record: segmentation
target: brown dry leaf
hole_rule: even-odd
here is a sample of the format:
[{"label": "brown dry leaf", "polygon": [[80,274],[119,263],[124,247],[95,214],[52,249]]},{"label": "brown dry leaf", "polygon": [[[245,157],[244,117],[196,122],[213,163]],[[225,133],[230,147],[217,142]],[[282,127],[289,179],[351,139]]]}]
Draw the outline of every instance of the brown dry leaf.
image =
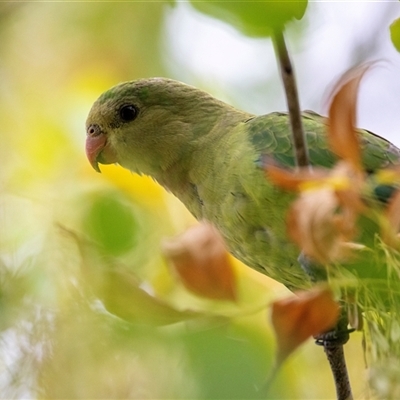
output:
[{"label": "brown dry leaf", "polygon": [[231,263],[229,255],[226,249],[222,238],[215,228],[209,224],[205,223],[201,223],[192,227],[181,235],[164,243],[163,248],[164,253],[174,271],[186,288],[196,294],[210,299],[236,301],[237,297],[237,288],[235,271]]},{"label": "brown dry leaf", "polygon": [[352,249],[345,243],[352,239],[356,233],[356,223],[358,215],[366,210],[361,195],[365,182],[365,176],[363,170],[357,170],[348,161],[340,161],[330,170],[320,168],[312,170],[304,168],[293,171],[287,170],[268,162],[264,163],[267,176],[273,183],[284,189],[300,192],[300,196],[292,204],[287,216],[287,227],[289,236],[309,257],[323,264],[334,261],[340,261],[349,256]]},{"label": "brown dry leaf", "polygon": [[341,258],[343,249],[341,245],[342,241],[338,224],[339,217],[335,216],[335,211],[338,205],[337,199],[333,191],[329,188],[312,192],[304,192],[292,205],[287,216],[288,235],[303,251],[306,255],[324,265],[334,259]]},{"label": "brown dry leaf", "polygon": [[312,190],[304,190],[291,206],[287,218],[287,227],[289,237],[303,250],[306,255],[323,264],[333,261],[338,261],[350,256],[351,249],[345,244],[356,235],[356,224],[358,213],[362,211],[362,205],[357,188],[358,181],[350,181],[342,165],[338,165],[331,173],[330,180],[326,178],[325,185],[322,181],[319,187]]},{"label": "brown dry leaf", "polygon": [[333,298],[332,292],[327,288],[318,287],[306,292],[299,292],[297,295],[274,302],[272,306],[272,313],[271,317],[272,323],[277,339],[278,347],[277,356],[278,364],[280,364],[299,346],[310,337],[323,333],[335,325],[339,316],[339,305]]},{"label": "brown dry leaf", "polygon": [[342,76],[336,86],[339,89],[333,97],[329,110],[329,121],[328,138],[331,150],[336,153],[338,157],[349,162],[355,169],[362,170],[361,152],[357,133],[355,129],[357,98],[357,94],[360,82],[364,74],[372,66],[368,64],[350,70]]},{"label": "brown dry leaf", "polygon": [[[336,231],[330,222],[332,215],[332,211],[336,206],[337,202],[335,197],[330,190],[323,192],[319,191],[319,194],[307,192],[299,197],[291,206],[287,218],[287,228],[289,236],[307,256],[318,261],[322,264],[326,263],[330,257],[327,253],[332,247],[332,243],[336,235]],[[321,200],[325,202],[320,204]]]}]

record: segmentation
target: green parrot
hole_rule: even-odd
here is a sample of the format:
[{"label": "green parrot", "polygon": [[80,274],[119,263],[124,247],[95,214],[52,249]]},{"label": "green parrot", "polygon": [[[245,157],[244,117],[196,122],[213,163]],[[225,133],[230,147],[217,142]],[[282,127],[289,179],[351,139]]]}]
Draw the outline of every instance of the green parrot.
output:
[{"label": "green parrot", "polygon": [[[288,167],[295,165],[289,118],[288,114],[276,112],[260,116],[239,110],[194,87],[167,78],[151,78],[122,83],[113,87],[101,95],[92,107],[87,119],[86,153],[91,165],[100,173],[99,164],[117,163],[135,173],[149,175],[183,202],[196,219],[211,222],[222,235],[230,252],[245,264],[293,289],[304,288],[310,286],[310,279],[298,261],[299,249],[287,238],[285,215],[295,196],[271,184],[260,165],[260,159],[265,155],[281,165]],[[328,147],[326,135],[327,123],[326,119],[312,112],[304,112],[303,124],[309,148],[310,161],[313,166],[332,167],[337,160]],[[368,172],[400,162],[400,150],[388,141],[366,130],[359,130],[364,166]]]}]

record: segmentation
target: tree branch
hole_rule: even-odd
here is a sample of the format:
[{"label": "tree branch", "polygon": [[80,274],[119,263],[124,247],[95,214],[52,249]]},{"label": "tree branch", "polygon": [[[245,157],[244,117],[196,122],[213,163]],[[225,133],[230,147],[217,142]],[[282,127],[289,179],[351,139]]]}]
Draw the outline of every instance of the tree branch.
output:
[{"label": "tree branch", "polygon": [[340,400],[349,400],[353,399],[345,359],[343,345],[338,345],[330,347],[325,345],[324,349],[328,359],[334,379],[336,389],[337,399]]},{"label": "tree branch", "polygon": [[[297,87],[293,69],[288,52],[282,30],[274,30],[273,43],[285,91],[289,114],[295,151],[296,166],[303,167],[309,166],[309,158],[307,144],[302,123]],[[332,371],[336,388],[337,400],[348,400],[353,399],[343,349],[343,344],[348,340],[347,325],[347,318],[345,314],[338,322],[336,327],[331,331],[321,335],[317,340],[317,344],[323,345],[326,354]],[[307,272],[311,280],[318,281],[317,275],[312,266],[306,258],[302,261],[300,256],[299,260],[302,265],[303,269]],[[276,372],[275,370],[271,376],[273,377]],[[333,334],[333,340],[330,338]]]},{"label": "tree branch", "polygon": [[292,65],[288,53],[284,37],[282,31],[276,30],[273,36],[273,41],[275,52],[277,57],[281,75],[284,86],[289,113],[295,150],[296,166],[303,167],[309,165],[309,158],[306,140],[303,128],[296,82]]}]

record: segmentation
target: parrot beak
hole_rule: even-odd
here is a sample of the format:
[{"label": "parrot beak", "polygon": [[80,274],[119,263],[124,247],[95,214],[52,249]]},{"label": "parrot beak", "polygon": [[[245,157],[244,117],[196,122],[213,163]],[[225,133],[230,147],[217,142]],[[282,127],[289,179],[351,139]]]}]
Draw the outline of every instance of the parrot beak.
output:
[{"label": "parrot beak", "polygon": [[101,129],[99,125],[95,124],[90,124],[87,129],[86,148],[86,154],[89,161],[91,165],[96,171],[100,173],[101,171],[98,165],[99,163],[104,164],[109,164],[117,162],[117,158],[115,152],[112,150],[107,141],[107,136]]}]

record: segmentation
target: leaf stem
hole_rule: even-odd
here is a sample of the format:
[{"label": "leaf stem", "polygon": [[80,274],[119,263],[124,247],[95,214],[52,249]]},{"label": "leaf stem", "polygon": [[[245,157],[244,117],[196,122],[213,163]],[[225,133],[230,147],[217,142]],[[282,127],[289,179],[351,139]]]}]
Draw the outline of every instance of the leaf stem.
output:
[{"label": "leaf stem", "polygon": [[272,38],[285,91],[289,114],[295,151],[295,156],[297,167],[309,166],[309,158],[307,145],[303,128],[296,82],[293,67],[288,52],[282,30],[275,30]]}]

